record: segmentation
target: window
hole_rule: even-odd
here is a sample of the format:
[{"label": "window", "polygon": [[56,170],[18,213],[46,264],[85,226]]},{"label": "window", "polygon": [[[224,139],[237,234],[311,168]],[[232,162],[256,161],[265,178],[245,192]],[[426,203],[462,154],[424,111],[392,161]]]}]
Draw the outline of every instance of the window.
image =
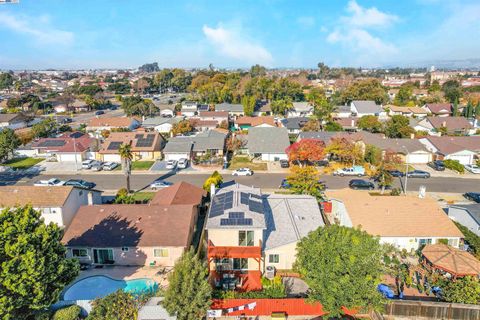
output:
[{"label": "window", "polygon": [[269,257],[269,263],[279,263],[279,255],[277,254],[270,254]]},{"label": "window", "polygon": [[248,259],[246,258],[234,258],[233,261],[233,269],[236,270],[243,270],[248,269]]},{"label": "window", "polygon": [[432,243],[432,239],[430,238],[426,238],[428,239],[419,239],[419,245],[423,246],[422,245],[430,244]]},{"label": "window", "polygon": [[128,252],[129,250],[129,248],[127,247],[123,247],[121,248],[122,252]]},{"label": "window", "polygon": [[154,249],[154,257],[168,257],[168,249]]},{"label": "window", "polygon": [[254,246],[254,231],[239,231],[239,246]]},{"label": "window", "polygon": [[72,253],[73,257],[86,257],[88,256],[87,249],[72,249]]}]

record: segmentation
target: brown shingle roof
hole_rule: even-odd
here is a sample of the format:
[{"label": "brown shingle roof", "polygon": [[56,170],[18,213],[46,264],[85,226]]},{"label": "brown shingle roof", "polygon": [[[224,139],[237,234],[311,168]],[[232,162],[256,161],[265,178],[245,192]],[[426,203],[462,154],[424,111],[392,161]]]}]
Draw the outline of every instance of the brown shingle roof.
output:
[{"label": "brown shingle roof", "polygon": [[429,244],[424,247],[422,254],[428,261],[436,267],[457,276],[476,276],[480,274],[480,261],[468,252],[460,250],[444,244]]},{"label": "brown shingle roof", "polygon": [[445,127],[449,130],[469,129],[473,127],[472,126],[468,120],[466,118],[462,117],[427,117],[427,120],[431,123],[433,127],[439,129],[437,128]]},{"label": "brown shingle roof", "polygon": [[72,186],[57,186],[53,187],[39,186],[5,186],[0,188],[0,207],[10,207],[18,205],[25,205],[30,204],[34,207],[46,207],[63,206],[63,205],[69,196],[73,188]]},{"label": "brown shingle roof", "polygon": [[178,204],[199,205],[202,201],[202,197],[206,194],[204,190],[191,184],[181,181],[183,182],[176,183],[172,186],[157,191],[154,197],[150,202],[151,205],[169,205]]},{"label": "brown shingle roof", "polygon": [[[114,132],[110,133],[107,139],[105,140],[99,153],[104,154],[109,153],[118,154],[119,144],[131,144],[131,148],[132,152],[139,152],[143,151],[147,152],[160,151],[162,148],[164,140],[162,136],[157,132],[145,132],[136,131],[132,132]],[[149,142],[144,142],[148,135],[153,135],[154,139]],[[116,148],[113,148],[114,145],[118,145]],[[112,147],[109,146],[112,144]]]},{"label": "brown shingle roof", "polygon": [[275,121],[273,116],[264,116],[254,117],[244,116],[236,119],[235,122],[239,125],[250,125],[253,127],[263,124],[267,124],[273,126],[275,126]]},{"label": "brown shingle roof", "polygon": [[469,150],[475,152],[480,152],[480,136],[460,136],[456,137],[444,136],[439,137],[433,136],[429,136],[424,138],[435,146],[441,154],[446,155],[454,153],[465,150]]},{"label": "brown shingle roof", "polygon": [[400,197],[388,196],[372,196],[365,192],[346,189],[330,191],[325,192],[330,199],[336,199],[343,202],[352,221],[353,226],[360,226],[371,235],[389,237],[463,237],[463,235],[438,205],[434,199],[428,198],[421,199],[413,196]]},{"label": "brown shingle roof", "polygon": [[127,128],[130,126],[135,119],[127,117],[103,117],[99,118],[93,118],[89,121],[88,126],[89,127],[104,127],[121,128],[119,127]]},{"label": "brown shingle roof", "polygon": [[215,117],[224,118],[228,118],[229,115],[228,112],[224,111],[201,111],[199,114],[199,116],[200,118],[205,117]]},{"label": "brown shingle roof", "polygon": [[450,114],[452,109],[452,107],[451,103],[434,103],[432,104],[426,104],[425,106],[431,113],[436,114]]},{"label": "brown shingle roof", "polygon": [[195,212],[193,205],[175,205],[171,206],[118,204],[119,205],[93,205],[80,207],[71,224],[63,237],[62,242],[68,246],[104,247],[141,246],[162,246],[187,247],[189,243],[192,219]]}]

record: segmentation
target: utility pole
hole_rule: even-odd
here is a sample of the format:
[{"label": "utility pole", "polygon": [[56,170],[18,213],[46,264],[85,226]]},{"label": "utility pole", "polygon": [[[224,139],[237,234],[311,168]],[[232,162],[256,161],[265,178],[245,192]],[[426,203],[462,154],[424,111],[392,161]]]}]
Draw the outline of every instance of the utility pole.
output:
[{"label": "utility pole", "polygon": [[75,171],[78,172],[78,164],[77,155],[76,144],[76,140],[74,136],[73,140],[74,148],[75,165]]},{"label": "utility pole", "polygon": [[402,146],[406,151],[407,152],[405,156],[405,166],[406,164],[405,171],[405,180],[404,189],[404,193],[405,197],[407,195],[407,191],[408,175],[408,165],[407,158],[409,153],[408,149],[404,146]]}]

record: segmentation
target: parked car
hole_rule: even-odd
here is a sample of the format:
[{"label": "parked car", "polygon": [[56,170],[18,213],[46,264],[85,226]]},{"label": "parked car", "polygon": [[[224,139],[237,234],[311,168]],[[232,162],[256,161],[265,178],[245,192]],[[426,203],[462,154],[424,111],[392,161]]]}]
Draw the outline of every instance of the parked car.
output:
[{"label": "parked car", "polygon": [[101,171],[103,168],[103,162],[99,161],[96,161],[92,164],[91,169],[91,170],[96,171]]},{"label": "parked car", "polygon": [[232,175],[235,176],[249,176],[253,175],[253,171],[251,169],[247,168],[240,168],[232,172]]},{"label": "parked car", "polygon": [[119,108],[115,105],[112,105],[108,108],[113,111],[113,110],[117,110]]},{"label": "parked car", "polygon": [[427,171],[418,170],[415,170],[407,172],[407,177],[412,178],[422,178],[427,179],[425,178],[430,178],[430,173],[426,172]]},{"label": "parked car", "polygon": [[183,169],[187,168],[189,165],[189,160],[185,158],[182,158],[178,160],[178,168]]},{"label": "parked car", "polygon": [[150,184],[150,188],[153,190],[162,189],[170,186],[174,184],[173,183],[159,179],[157,179]]},{"label": "parked car", "polygon": [[72,123],[73,121],[73,119],[68,117],[64,118],[61,120],[61,123],[67,124],[68,123]]},{"label": "parked car", "polygon": [[103,170],[110,171],[111,171],[118,167],[119,165],[118,163],[114,162],[105,162],[107,163],[103,163]]},{"label": "parked car", "polygon": [[104,111],[103,110],[99,110],[95,112],[95,116],[103,115],[104,113]]},{"label": "parked car", "polygon": [[289,168],[289,164],[288,160],[283,159],[279,161],[281,168]]},{"label": "parked car", "polygon": [[445,166],[443,162],[444,161],[438,160],[434,160],[436,161],[429,162],[427,165],[434,169],[434,170],[439,171],[443,171],[445,170]]},{"label": "parked car", "polygon": [[96,185],[95,183],[86,181],[81,179],[70,179],[65,182],[65,185],[68,186],[81,187],[79,188],[91,189],[95,187]]},{"label": "parked car", "polygon": [[179,163],[175,160],[168,160],[166,164],[166,169],[175,169],[177,167],[177,163]]},{"label": "parked car", "polygon": [[95,162],[96,161],[91,159],[89,160],[84,160],[82,163],[82,168],[85,169],[91,169],[91,168]]},{"label": "parked car", "polygon": [[393,177],[403,177],[404,175],[404,173],[398,170],[388,170],[388,173]]},{"label": "parked car", "polygon": [[462,195],[469,200],[473,201],[477,203],[480,203],[480,193],[474,192],[468,192]]},{"label": "parked car", "polygon": [[365,175],[365,169],[361,166],[353,166],[353,167],[337,169],[333,174],[333,175],[346,176],[358,176],[360,177]]},{"label": "parked car", "polygon": [[354,179],[349,182],[349,187],[356,190],[360,189],[364,189],[371,190],[375,189],[375,187],[374,183],[371,182],[366,180],[358,179]]},{"label": "parked car", "polygon": [[476,165],[466,165],[464,166],[466,170],[472,173],[476,174],[480,174],[480,166]]},{"label": "parked car", "polygon": [[48,180],[40,180],[34,183],[34,186],[63,186],[65,183],[65,181],[63,181],[57,178],[52,178]]}]

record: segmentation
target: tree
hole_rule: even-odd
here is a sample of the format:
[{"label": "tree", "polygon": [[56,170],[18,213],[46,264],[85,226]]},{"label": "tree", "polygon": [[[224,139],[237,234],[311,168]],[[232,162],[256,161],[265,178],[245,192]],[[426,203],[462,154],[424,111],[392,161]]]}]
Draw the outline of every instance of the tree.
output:
[{"label": "tree", "polygon": [[119,154],[121,158],[122,164],[122,169],[126,179],[126,187],[127,193],[130,193],[130,184],[131,168],[131,164],[133,157],[130,144],[121,144],[119,148]]},{"label": "tree", "polygon": [[286,178],[292,192],[296,194],[307,194],[315,197],[318,199],[322,199],[322,192],[324,188],[323,184],[319,180],[319,172],[315,167],[311,166],[302,167],[296,166],[292,166],[290,170],[290,174]]},{"label": "tree", "polygon": [[78,275],[79,265],[77,260],[65,258],[66,250],[61,241],[64,231],[55,223],[45,224],[40,212],[35,210],[30,205],[25,207],[7,208],[0,212],[0,259],[1,263],[0,274],[0,313],[3,320],[11,320],[26,319],[36,311],[47,308],[59,299],[61,291]]},{"label": "tree", "polygon": [[343,103],[349,103],[353,100],[374,100],[378,104],[382,104],[388,102],[388,95],[386,89],[382,85],[380,81],[376,79],[368,79],[355,82],[349,86],[342,92],[341,97]]},{"label": "tree", "polygon": [[362,162],[363,158],[363,151],[360,145],[344,138],[333,138],[328,146],[326,147],[325,152],[337,158],[342,162],[356,164],[354,163]]},{"label": "tree", "polygon": [[378,165],[382,160],[382,150],[376,146],[375,145],[367,144],[365,148],[364,157],[365,162],[369,163],[373,165]]},{"label": "tree", "polygon": [[447,80],[442,86],[442,90],[444,93],[445,98],[451,103],[454,103],[455,101],[459,101],[463,94],[463,90],[461,84],[456,80]]},{"label": "tree", "polygon": [[11,155],[12,155],[16,148],[18,148],[21,144],[20,140],[13,130],[9,128],[7,128],[0,131],[0,162],[2,162],[6,160]]},{"label": "tree", "polygon": [[310,90],[309,94],[306,96],[307,100],[314,108],[314,115],[316,119],[320,121],[321,127],[324,122],[328,122],[332,120],[332,114],[335,110],[335,108],[328,100],[323,89],[314,88]]},{"label": "tree", "polygon": [[92,304],[93,308],[86,320],[132,320],[137,320],[138,311],[144,301],[141,296],[136,298],[132,293],[128,293],[122,290],[119,290],[104,297],[95,299]]},{"label": "tree", "polygon": [[266,68],[260,65],[256,64],[257,65],[252,66],[250,70],[250,74],[252,78],[255,77],[261,76],[265,76],[266,74]]},{"label": "tree", "polygon": [[271,101],[271,111],[276,115],[285,115],[285,113],[293,107],[293,104],[290,98],[288,97],[285,99]]},{"label": "tree", "polygon": [[327,122],[325,126],[324,125],[324,129],[325,131],[334,132],[343,131],[343,128],[339,123],[335,122],[331,121],[333,122]]},{"label": "tree", "polygon": [[34,137],[37,138],[44,138],[49,137],[56,132],[57,132],[58,126],[57,122],[52,118],[48,118],[32,126],[32,132]]},{"label": "tree", "polygon": [[405,105],[412,100],[413,91],[414,85],[410,82],[401,85],[399,90],[397,94],[395,95],[394,104],[399,106],[403,106]]},{"label": "tree", "polygon": [[475,109],[475,116],[476,118],[480,118],[480,101],[478,101],[476,106]]},{"label": "tree", "polygon": [[431,84],[428,89],[428,93],[430,94],[441,91],[442,87],[440,85],[438,80],[434,80]]},{"label": "tree", "polygon": [[154,63],[148,63],[144,64],[138,68],[139,70],[139,72],[150,73],[157,72],[160,70],[157,62],[152,62]]},{"label": "tree", "polygon": [[234,154],[240,149],[246,145],[245,140],[241,139],[239,139],[235,136],[230,136],[232,137],[229,137],[226,144],[227,148],[227,150],[233,153]]},{"label": "tree", "polygon": [[251,96],[244,96],[242,99],[241,103],[243,107],[244,112],[246,116],[252,116],[253,114],[256,103],[256,101],[255,97]]},{"label": "tree", "polygon": [[7,89],[11,86],[13,85],[13,81],[14,79],[12,74],[10,73],[0,73],[0,90]]},{"label": "tree", "polygon": [[301,131],[305,132],[314,131],[319,131],[320,129],[320,125],[318,120],[314,119],[309,119],[301,129]]},{"label": "tree", "polygon": [[319,70],[318,72],[318,76],[320,79],[324,79],[328,74],[330,70],[330,69],[327,65],[322,62],[319,62],[317,65]]},{"label": "tree", "polygon": [[480,304],[480,283],[477,277],[467,276],[466,277],[460,278],[453,280],[446,280],[443,286],[441,286],[443,293],[445,301],[450,302],[456,303],[475,304]]},{"label": "tree", "polygon": [[296,142],[291,145],[285,150],[289,158],[290,162],[299,164],[302,166],[310,162],[318,161],[324,159],[325,153],[324,154],[325,146],[323,141],[315,139],[303,139],[297,142]]},{"label": "tree", "polygon": [[381,280],[382,267],[381,260],[383,251],[379,243],[379,239],[371,236],[367,233],[359,229],[335,225],[321,227],[301,239],[297,246],[297,255],[294,269],[302,275],[304,280],[309,286],[309,299],[321,302],[329,317],[337,317],[341,315],[341,308],[360,308],[366,312],[381,307],[383,299],[376,289]]},{"label": "tree", "polygon": [[409,138],[411,134],[415,134],[415,130],[409,126],[409,120],[407,117],[400,115],[393,115],[385,124],[385,134],[390,138]]},{"label": "tree", "polygon": [[383,127],[381,122],[379,121],[377,116],[371,115],[366,115],[364,116],[363,116],[358,120],[357,125],[360,129],[368,131],[375,133],[381,132]]},{"label": "tree", "polygon": [[468,102],[464,112],[464,116],[469,119],[472,119],[474,115],[474,108],[471,100],[468,100]]},{"label": "tree", "polygon": [[188,133],[193,131],[193,127],[190,121],[188,120],[182,120],[172,126],[172,133],[174,136],[183,134]]},{"label": "tree", "polygon": [[137,95],[138,96],[131,96],[123,98],[121,107],[125,112],[128,116],[132,116],[136,115],[141,116],[147,116],[147,115],[151,116],[158,108],[148,99],[144,99]]},{"label": "tree", "polygon": [[219,187],[223,182],[223,178],[219,172],[215,170],[209,178],[207,178],[203,185],[203,189],[208,192],[210,192],[211,185],[212,183],[215,187]]},{"label": "tree", "polygon": [[184,252],[180,258],[175,264],[173,271],[168,277],[169,285],[165,292],[164,299],[162,303],[166,310],[172,315],[176,315],[177,319],[182,320],[196,320],[204,317],[211,304],[211,296],[212,290],[211,285],[207,282],[208,272],[206,266],[192,250]]}]

